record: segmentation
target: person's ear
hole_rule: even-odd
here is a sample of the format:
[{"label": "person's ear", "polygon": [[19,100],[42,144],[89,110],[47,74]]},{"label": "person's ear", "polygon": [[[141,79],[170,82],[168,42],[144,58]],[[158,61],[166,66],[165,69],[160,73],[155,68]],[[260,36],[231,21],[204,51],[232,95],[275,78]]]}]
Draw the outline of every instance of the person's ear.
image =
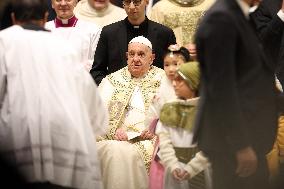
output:
[{"label": "person's ear", "polygon": [[152,61],[151,61],[150,65],[152,65],[155,58],[155,54],[153,53],[152,52],[151,57]]},{"label": "person's ear", "polygon": [[[149,4],[149,0],[144,0],[146,4],[147,6]],[[142,0],[142,1],[143,1],[143,0]]]},{"label": "person's ear", "polygon": [[44,15],[44,20],[43,18],[44,24],[48,21],[48,16],[49,14],[47,10]]},{"label": "person's ear", "polygon": [[51,6],[53,10],[54,8],[54,0],[51,0]]},{"label": "person's ear", "polygon": [[126,52],[126,58],[128,61],[128,52]]}]

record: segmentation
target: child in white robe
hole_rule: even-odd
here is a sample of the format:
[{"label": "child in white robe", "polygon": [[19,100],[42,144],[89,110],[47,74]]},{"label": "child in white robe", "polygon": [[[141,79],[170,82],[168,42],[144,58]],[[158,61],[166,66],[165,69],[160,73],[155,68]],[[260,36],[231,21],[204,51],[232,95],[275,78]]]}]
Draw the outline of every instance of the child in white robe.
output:
[{"label": "child in white robe", "polygon": [[[155,128],[157,121],[159,117],[160,110],[165,102],[171,99],[175,99],[176,97],[172,84],[172,80],[174,79],[177,67],[182,64],[188,62],[190,58],[189,53],[187,49],[176,44],[169,46],[168,51],[164,58],[164,66],[165,74],[161,81],[161,85],[150,106],[146,118],[145,123],[145,127],[149,127],[152,133],[155,133]],[[159,142],[157,138],[153,155],[153,159],[151,163],[150,169],[149,182],[149,189],[163,189],[162,183],[163,179],[163,166],[159,163],[159,159],[156,155],[158,148],[158,144]]]}]

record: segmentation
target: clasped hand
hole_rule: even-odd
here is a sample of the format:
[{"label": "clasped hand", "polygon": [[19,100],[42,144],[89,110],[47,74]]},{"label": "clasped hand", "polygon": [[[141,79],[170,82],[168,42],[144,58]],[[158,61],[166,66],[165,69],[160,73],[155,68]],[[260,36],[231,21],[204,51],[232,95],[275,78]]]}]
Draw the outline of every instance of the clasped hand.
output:
[{"label": "clasped hand", "polygon": [[128,137],[126,131],[122,128],[118,128],[115,133],[114,138],[116,140],[123,141],[127,141],[128,139]]},{"label": "clasped hand", "polygon": [[238,151],[236,156],[237,162],[238,166],[237,164],[236,174],[241,177],[247,177],[251,175],[256,172],[258,161],[256,155],[254,151],[251,147],[247,147]]},{"label": "clasped hand", "polygon": [[143,140],[147,140],[152,139],[155,135],[152,133],[147,129],[148,130],[145,130],[141,133],[140,138]]},{"label": "clasped hand", "polygon": [[175,180],[180,181],[178,182],[189,179],[190,177],[190,175],[187,171],[179,169],[180,168],[176,168],[172,173],[173,176]]}]

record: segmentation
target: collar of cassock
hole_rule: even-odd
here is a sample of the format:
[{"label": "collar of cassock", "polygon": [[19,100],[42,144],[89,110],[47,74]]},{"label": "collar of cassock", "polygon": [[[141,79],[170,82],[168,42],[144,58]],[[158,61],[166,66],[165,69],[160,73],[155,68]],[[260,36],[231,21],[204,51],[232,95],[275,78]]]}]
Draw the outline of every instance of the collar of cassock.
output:
[{"label": "collar of cassock", "polygon": [[25,29],[37,31],[50,31],[45,29],[45,28],[32,23],[27,23],[21,26]]},{"label": "collar of cassock", "polygon": [[127,18],[126,16],[125,20],[127,27],[128,28],[132,30],[132,29],[137,30],[147,30],[148,24],[148,19],[146,16],[145,19],[140,25],[132,25]]},{"label": "collar of cassock", "polygon": [[61,27],[75,27],[76,24],[78,20],[75,16],[74,14],[71,18],[67,19],[60,19],[56,17],[54,21],[55,22],[55,26],[56,28]]}]

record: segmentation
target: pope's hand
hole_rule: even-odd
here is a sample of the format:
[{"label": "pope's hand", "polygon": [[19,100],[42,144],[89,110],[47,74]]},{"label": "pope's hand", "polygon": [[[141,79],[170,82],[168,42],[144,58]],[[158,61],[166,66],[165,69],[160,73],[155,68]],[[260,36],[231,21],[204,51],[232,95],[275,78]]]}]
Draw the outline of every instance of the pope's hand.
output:
[{"label": "pope's hand", "polygon": [[118,128],[115,133],[114,139],[116,140],[123,141],[127,141],[128,139],[128,138],[127,134],[125,130],[121,128]]},{"label": "pope's hand", "polygon": [[140,138],[144,140],[152,139],[155,135],[148,130],[145,130],[141,133]]}]

